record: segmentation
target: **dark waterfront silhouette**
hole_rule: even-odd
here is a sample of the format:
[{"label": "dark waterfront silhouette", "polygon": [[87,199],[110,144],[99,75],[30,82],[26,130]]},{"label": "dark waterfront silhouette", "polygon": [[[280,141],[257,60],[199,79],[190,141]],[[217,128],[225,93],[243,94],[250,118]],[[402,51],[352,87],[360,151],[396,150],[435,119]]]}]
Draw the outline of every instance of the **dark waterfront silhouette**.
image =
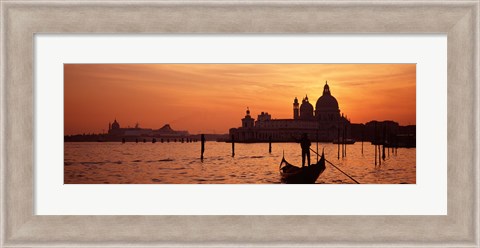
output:
[{"label": "dark waterfront silhouette", "polygon": [[[201,134],[191,134],[187,131],[180,131],[174,130],[169,124],[165,124],[161,129],[141,128],[137,122],[134,128],[128,127],[122,128],[116,118],[113,123],[109,123],[109,128],[107,133],[89,134],[84,134],[68,135],[64,136],[64,142],[133,142],[138,143],[140,139],[144,142],[150,142],[155,143],[160,140],[161,143],[173,141],[174,142],[198,142],[201,138]],[[204,134],[205,139],[209,141],[228,140],[228,134]]]},{"label": "dark waterfront silhouette", "polygon": [[320,142],[333,142],[339,145],[338,158],[340,158],[340,144],[342,151],[342,157],[347,156],[347,146],[344,144],[352,144],[358,141],[368,141],[384,147],[416,147],[416,125],[401,126],[396,122],[391,120],[379,121],[374,120],[364,124],[360,123],[352,123],[345,113],[341,113],[338,102],[330,90],[330,86],[326,81],[322,94],[318,99],[314,108],[307,95],[302,99],[302,103],[295,97],[293,103],[293,119],[275,119],[267,112],[263,111],[258,115],[256,120],[252,117],[250,108],[247,108],[245,117],[241,119],[241,127],[229,129],[229,137],[232,137],[238,143],[275,142],[294,142],[306,132],[311,141]]}]

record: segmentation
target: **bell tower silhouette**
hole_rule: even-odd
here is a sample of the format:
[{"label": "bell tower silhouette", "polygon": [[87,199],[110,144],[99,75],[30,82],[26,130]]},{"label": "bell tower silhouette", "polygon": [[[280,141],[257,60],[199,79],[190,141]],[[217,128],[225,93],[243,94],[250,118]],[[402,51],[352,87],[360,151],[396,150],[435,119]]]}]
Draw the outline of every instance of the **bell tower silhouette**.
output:
[{"label": "bell tower silhouette", "polygon": [[297,97],[295,97],[293,104],[293,119],[299,119],[300,115],[299,117],[299,103]]}]

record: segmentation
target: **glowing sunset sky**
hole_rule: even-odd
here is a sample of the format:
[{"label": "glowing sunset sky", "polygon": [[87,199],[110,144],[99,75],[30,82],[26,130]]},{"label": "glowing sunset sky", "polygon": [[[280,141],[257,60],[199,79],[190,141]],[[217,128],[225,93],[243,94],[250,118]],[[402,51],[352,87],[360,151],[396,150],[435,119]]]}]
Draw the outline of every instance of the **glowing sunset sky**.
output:
[{"label": "glowing sunset sky", "polygon": [[330,86],[330,91],[339,103],[340,111],[346,114],[352,123],[363,123],[373,120],[394,120],[403,125],[416,124],[416,64],[411,64],[65,64],[64,69],[64,94],[65,134],[94,133],[107,132],[108,124],[116,118],[122,127],[133,127],[138,122],[140,127],[157,129],[168,123],[174,130],[187,130],[191,133],[228,133],[229,128],[241,126],[241,120],[248,105],[254,118],[263,111],[271,114],[274,119],[293,118],[292,103],[296,96],[300,101],[307,94],[313,107],[322,93],[326,80]]}]

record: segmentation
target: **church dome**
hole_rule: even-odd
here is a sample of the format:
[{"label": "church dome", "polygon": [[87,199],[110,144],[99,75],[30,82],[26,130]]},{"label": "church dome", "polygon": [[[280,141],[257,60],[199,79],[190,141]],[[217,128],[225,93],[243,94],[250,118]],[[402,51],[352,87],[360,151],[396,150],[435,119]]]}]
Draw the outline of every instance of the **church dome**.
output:
[{"label": "church dome", "polygon": [[337,101],[336,98],[331,95],[328,84],[326,83],[324,87],[323,95],[317,100],[316,105],[316,110],[339,110],[339,106]]},{"label": "church dome", "polygon": [[313,118],[313,114],[314,110],[313,105],[309,103],[308,98],[308,96],[307,96],[302,100],[302,104],[300,106],[300,118],[303,119],[309,119]]},{"label": "church dome", "polygon": [[120,126],[116,119],[115,119],[111,126],[112,129],[119,129],[120,127]]}]

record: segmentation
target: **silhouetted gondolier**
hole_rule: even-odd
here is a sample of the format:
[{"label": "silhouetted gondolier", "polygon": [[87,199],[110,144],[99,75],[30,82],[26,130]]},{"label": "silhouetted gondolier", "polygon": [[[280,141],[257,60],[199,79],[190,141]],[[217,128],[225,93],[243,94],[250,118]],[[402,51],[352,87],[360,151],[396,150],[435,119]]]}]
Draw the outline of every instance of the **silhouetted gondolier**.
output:
[{"label": "silhouetted gondolier", "polygon": [[201,159],[203,162],[205,147],[205,135],[203,134],[201,134]]},{"label": "silhouetted gondolier", "polygon": [[309,167],[310,163],[310,149],[311,143],[306,133],[304,133],[301,138],[300,143],[302,151],[302,167],[304,167],[305,163],[305,157],[307,157],[308,165]]}]

